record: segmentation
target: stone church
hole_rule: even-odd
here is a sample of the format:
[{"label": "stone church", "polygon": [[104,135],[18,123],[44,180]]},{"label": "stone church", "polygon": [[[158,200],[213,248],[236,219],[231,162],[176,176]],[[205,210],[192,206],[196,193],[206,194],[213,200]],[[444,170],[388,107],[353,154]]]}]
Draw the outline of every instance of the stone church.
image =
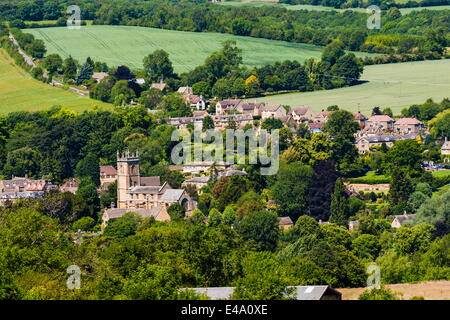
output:
[{"label": "stone church", "polygon": [[128,151],[123,154],[117,154],[117,172],[116,176],[117,186],[117,207],[105,210],[102,218],[105,227],[109,220],[119,218],[128,212],[134,212],[139,214],[143,217],[153,217],[158,221],[162,221],[171,220],[167,212],[167,208],[174,203],[178,203],[184,207],[187,213],[195,209],[195,203],[184,189],[174,189],[166,182],[160,185],[153,184],[149,185],[145,185],[143,181],[159,181],[159,179],[149,179],[153,177],[140,177],[139,153],[133,154]]}]

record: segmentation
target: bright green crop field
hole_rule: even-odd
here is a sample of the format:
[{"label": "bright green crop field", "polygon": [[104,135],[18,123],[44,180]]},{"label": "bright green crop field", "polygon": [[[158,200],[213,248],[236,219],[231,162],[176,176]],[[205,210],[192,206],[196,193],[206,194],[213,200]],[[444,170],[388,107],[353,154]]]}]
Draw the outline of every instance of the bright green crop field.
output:
[{"label": "bright green crop field", "polygon": [[14,64],[14,62],[9,56],[4,49],[0,49],[0,114],[4,114],[16,111],[36,111],[46,109],[56,105],[69,108],[76,111],[80,111],[88,109],[92,109],[96,106],[109,109],[112,105],[95,100],[90,99],[65,90],[61,88],[57,88],[34,79],[26,72]]},{"label": "bright green crop field", "polygon": [[[198,33],[129,26],[96,26],[83,26],[77,30],[71,30],[65,27],[28,29],[23,30],[45,41],[48,53],[57,53],[64,57],[71,55],[82,62],[89,56],[96,61],[106,62],[109,66],[126,65],[132,68],[141,68],[143,58],[155,50],[162,49],[168,52],[176,72],[182,72],[191,70],[197,66],[202,64],[207,56],[221,47],[221,42],[229,39],[237,41],[237,46],[243,50],[243,61],[246,66],[261,66],[278,61],[288,60],[297,60],[301,62],[310,57],[320,58],[322,47],[305,44],[291,43],[280,41],[215,33]],[[357,55],[368,55],[365,53],[357,53]]]},{"label": "bright green crop field", "polygon": [[[225,2],[218,2],[217,4],[236,7],[245,6],[257,7],[266,6],[282,7],[288,10],[297,10],[320,11],[337,11],[341,12],[346,10],[350,10],[360,12],[366,12],[366,8],[335,9],[336,8],[317,5],[311,5],[305,4],[293,5],[282,3],[275,2],[271,1],[227,1]],[[403,8],[399,9],[402,14],[407,14],[413,11],[424,10],[424,9],[431,10],[450,10],[450,5],[444,5],[442,6],[431,6],[411,8]]]},{"label": "bright green crop field", "polygon": [[395,114],[399,114],[402,108],[414,104],[422,103],[429,98],[439,101],[446,97],[450,97],[450,59],[445,60],[425,61],[389,64],[366,66],[362,78],[366,82],[359,85],[331,90],[277,95],[256,99],[269,103],[276,103],[293,106],[307,105],[317,112],[331,105],[337,105],[341,108],[351,111],[357,111],[359,109],[368,116],[373,107],[377,106],[391,108]]}]

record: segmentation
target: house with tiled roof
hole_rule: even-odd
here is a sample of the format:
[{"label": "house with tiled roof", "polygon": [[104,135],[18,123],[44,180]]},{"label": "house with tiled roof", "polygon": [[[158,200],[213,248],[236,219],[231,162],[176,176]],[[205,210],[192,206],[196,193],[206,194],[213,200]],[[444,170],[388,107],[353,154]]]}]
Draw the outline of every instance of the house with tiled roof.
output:
[{"label": "house with tiled roof", "polygon": [[401,134],[418,133],[422,130],[424,129],[424,125],[422,122],[415,118],[401,118],[394,123],[394,131],[397,133]]},{"label": "house with tiled roof", "polygon": [[311,108],[306,106],[299,106],[297,107],[292,107],[288,114],[296,124],[298,124],[311,121],[314,117],[314,113],[313,113]]},{"label": "house with tiled roof", "polygon": [[280,217],[279,222],[279,227],[281,230],[285,230],[289,229],[294,226],[292,219],[288,216],[284,217]]},{"label": "house with tiled roof", "polygon": [[387,115],[373,115],[368,119],[366,123],[366,127],[371,128],[380,128],[384,130],[393,131],[394,129],[394,125],[395,121],[390,117]]},{"label": "house with tiled roof", "polygon": [[370,136],[360,137],[356,139],[355,144],[357,148],[359,153],[363,154],[369,152],[371,148],[377,146],[381,146],[384,142],[388,147],[392,147],[395,141],[402,140],[416,139],[417,135],[418,134],[412,133],[410,134],[402,135],[398,135],[390,134],[392,135]]},{"label": "house with tiled roof", "polygon": [[236,111],[237,106],[243,101],[239,99],[227,99],[225,100],[219,101],[217,102],[215,107],[216,109],[216,115],[222,115],[228,112],[235,111]]},{"label": "house with tiled roof", "polygon": [[393,220],[391,224],[391,228],[399,228],[404,225],[404,223],[408,221],[412,221],[415,216],[415,214],[406,214],[406,213],[402,215],[395,215]]},{"label": "house with tiled roof", "polygon": [[92,78],[98,83],[100,82],[109,75],[108,73],[104,72],[96,72],[92,74]]},{"label": "house with tiled roof", "polygon": [[446,136],[445,139],[444,143],[441,147],[441,154],[444,155],[450,155],[450,142],[447,138]]},{"label": "house with tiled roof", "polygon": [[152,83],[150,87],[151,88],[157,89],[161,91],[162,91],[167,88],[167,84],[165,83],[162,80],[158,83]]},{"label": "house with tiled roof", "polygon": [[57,189],[57,186],[53,184],[49,181],[43,179],[37,180],[30,179],[27,177],[13,177],[9,180],[0,180],[0,205],[2,205],[7,201],[14,202],[19,199],[30,198],[39,198],[43,197],[46,193]]},{"label": "house with tiled roof", "polygon": [[280,104],[266,104],[268,105],[264,105],[261,109],[261,117],[262,119],[269,118],[275,118],[280,119],[287,116],[287,113],[285,108]]},{"label": "house with tiled roof", "polygon": [[265,105],[261,102],[254,101],[256,102],[243,102],[239,103],[236,107],[236,111],[242,114],[246,114],[254,116],[259,116],[261,113],[261,108]]},{"label": "house with tiled roof", "polygon": [[368,121],[367,117],[360,112],[356,112],[358,113],[353,113],[353,115],[358,123],[360,127],[360,128],[364,128],[366,125],[367,119]]},{"label": "house with tiled roof", "polygon": [[315,122],[325,123],[327,122],[330,115],[331,115],[332,111],[325,111],[323,110],[313,118],[314,123]]},{"label": "house with tiled roof", "polygon": [[100,184],[102,188],[107,188],[107,184],[108,185],[116,181],[117,177],[117,171],[113,166],[109,165],[102,165],[104,166],[100,166]]}]

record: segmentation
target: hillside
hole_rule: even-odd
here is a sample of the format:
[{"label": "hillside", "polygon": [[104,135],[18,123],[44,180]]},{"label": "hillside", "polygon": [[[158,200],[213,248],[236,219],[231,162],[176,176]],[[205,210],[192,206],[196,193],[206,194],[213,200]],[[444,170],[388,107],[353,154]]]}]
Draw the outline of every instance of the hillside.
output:
[{"label": "hillside", "polygon": [[109,104],[83,97],[65,90],[48,85],[34,79],[27,73],[23,70],[15,65],[14,62],[4,50],[0,48],[0,114],[5,114],[14,111],[34,111],[46,109],[56,105],[70,108],[79,111],[93,108],[96,106],[110,108]]},{"label": "hillside", "polygon": [[323,91],[277,95],[256,99],[269,103],[278,103],[292,106],[307,105],[311,107],[317,112],[331,105],[337,105],[342,108],[351,111],[357,111],[359,106],[361,112],[368,114],[374,106],[389,107],[397,114],[406,106],[417,103],[423,103],[427,98],[432,98],[438,101],[450,96],[450,60],[425,61],[366,66],[361,79],[368,82],[355,86]]},{"label": "hillside", "polygon": [[[163,49],[168,52],[176,72],[182,72],[190,70],[203,63],[205,58],[212,52],[219,49],[223,40],[237,40],[237,46],[243,50],[243,61],[246,66],[260,66],[278,61],[288,60],[297,60],[301,62],[310,57],[320,58],[322,47],[318,46],[280,41],[213,33],[198,33],[129,26],[97,26],[85,26],[78,30],[71,30],[59,27],[53,28],[26,29],[23,31],[31,33],[36,37],[44,40],[49,53],[57,53],[64,57],[71,55],[80,61],[84,60],[89,56],[94,60],[106,62],[110,67],[124,64],[134,68],[142,67],[142,61],[145,56],[157,49]],[[359,56],[369,54],[363,53],[358,53]]]}]

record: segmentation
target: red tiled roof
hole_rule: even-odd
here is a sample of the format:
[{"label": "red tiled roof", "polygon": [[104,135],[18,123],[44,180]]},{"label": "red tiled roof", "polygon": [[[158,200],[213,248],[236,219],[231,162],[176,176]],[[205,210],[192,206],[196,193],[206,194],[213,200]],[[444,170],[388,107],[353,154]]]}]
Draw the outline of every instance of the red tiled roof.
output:
[{"label": "red tiled roof", "polygon": [[312,129],[321,129],[324,125],[324,123],[322,122],[316,122],[312,123],[308,123],[309,127]]},{"label": "red tiled roof", "polygon": [[117,174],[117,170],[112,166],[106,165],[108,166],[100,166],[100,174],[103,175],[115,175]]},{"label": "red tiled roof", "polygon": [[397,120],[395,124],[410,125],[419,125],[423,123],[415,118],[402,118],[398,120]]},{"label": "red tiled roof", "polygon": [[353,113],[354,116],[356,120],[362,120],[367,118],[362,114],[359,112],[355,113]]},{"label": "red tiled roof", "polygon": [[380,122],[384,122],[395,121],[392,118],[387,115],[374,115],[367,120],[369,121]]}]

